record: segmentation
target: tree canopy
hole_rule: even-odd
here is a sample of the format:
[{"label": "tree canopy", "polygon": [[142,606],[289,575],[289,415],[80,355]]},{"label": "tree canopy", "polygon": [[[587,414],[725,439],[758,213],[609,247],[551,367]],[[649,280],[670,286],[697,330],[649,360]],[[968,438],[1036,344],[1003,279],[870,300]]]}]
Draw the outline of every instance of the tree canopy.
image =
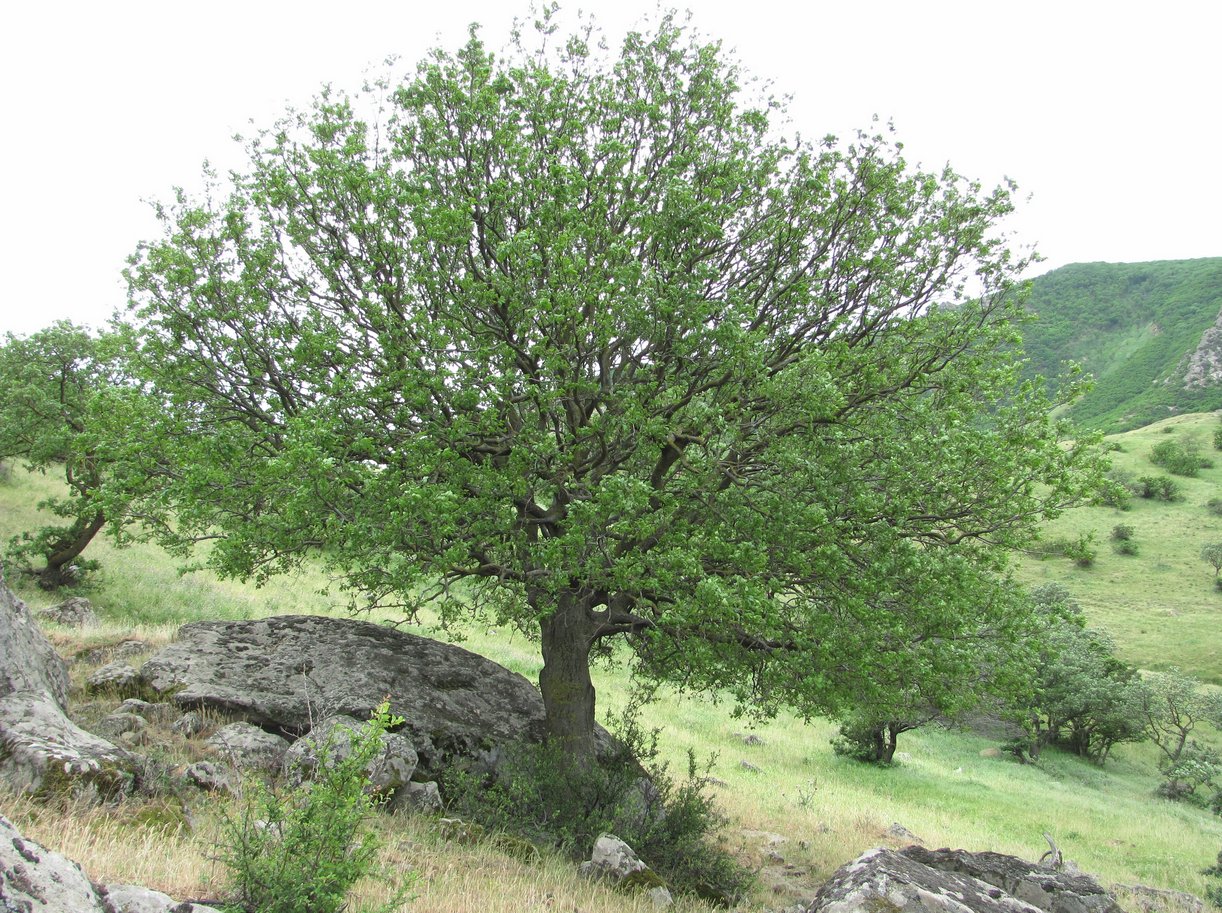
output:
[{"label": "tree canopy", "polygon": [[226,573],[259,577],[319,557],[364,601],[412,609],[433,599],[445,619],[482,612],[540,637],[544,664],[540,679],[550,732],[580,753],[592,752],[594,715],[589,659],[622,637],[642,678],[728,693],[764,714],[786,704],[808,714],[878,698],[898,679],[961,682],[979,667],[973,645],[1003,635],[1016,609],[1004,576],[1007,549],[1026,542],[1038,521],[1079,498],[1098,474],[1086,443],[1063,443],[1042,390],[1018,382],[1019,275],[1027,262],[1013,254],[997,224],[1012,208],[1009,188],[987,191],[951,171],[913,168],[888,136],[861,134],[848,143],[784,136],[781,106],[742,88],[746,78],[724,51],[666,15],[607,53],[590,31],[560,41],[549,21],[499,55],[473,36],[456,54],[437,49],[400,83],[355,99],[329,90],[248,144],[249,166],[198,200],[183,192],[159,210],[166,235],[138,248],[128,273],[145,375],[164,399],[158,449],[174,466],[155,506],[175,509],[178,544],[214,536],[209,560]]}]

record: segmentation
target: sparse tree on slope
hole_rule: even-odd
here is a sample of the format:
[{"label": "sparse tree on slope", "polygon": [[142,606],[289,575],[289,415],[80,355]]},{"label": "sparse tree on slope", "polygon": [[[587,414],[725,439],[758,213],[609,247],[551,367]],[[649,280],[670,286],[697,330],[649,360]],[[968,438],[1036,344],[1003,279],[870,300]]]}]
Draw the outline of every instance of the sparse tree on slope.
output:
[{"label": "sparse tree on slope", "polygon": [[39,507],[66,521],[22,534],[12,540],[7,553],[19,562],[36,561],[39,585],[52,590],[75,578],[71,568],[84,569],[95,564],[81,556],[98,533],[121,513],[106,490],[116,467],[117,452],[111,432],[127,434],[120,419],[122,402],[132,393],[121,388],[121,340],[116,334],[95,334],[67,322],[60,322],[25,338],[8,334],[0,350],[0,459],[18,458],[31,470],[62,472],[66,486],[63,494],[40,502]]},{"label": "sparse tree on slope", "polygon": [[[1080,497],[1098,478],[1090,447],[1061,444],[1045,398],[1017,382],[1018,261],[995,226],[1012,207],[1006,189],[985,192],[951,172],[916,171],[884,137],[860,136],[848,145],[779,137],[774,103],[752,99],[724,52],[665,16],[649,34],[630,34],[610,60],[588,34],[494,55],[475,37],[455,55],[436,50],[386,95],[380,123],[362,121],[352,100],[330,93],[249,145],[250,164],[231,190],[162,207],[165,238],[140,247],[128,272],[145,368],[165,397],[166,446],[176,449],[173,483],[160,507],[176,506],[180,541],[220,535],[208,559],[225,572],[260,577],[317,554],[364,600],[410,608],[433,596],[447,619],[482,611],[539,636],[544,664],[540,679],[549,731],[580,756],[592,753],[595,700],[589,662],[616,638],[627,639],[643,678],[726,692],[764,714],[786,704],[809,714],[872,698],[871,668],[913,675],[975,670],[971,644],[1010,626],[1015,604],[997,580],[1008,548],[1025,543],[1037,522]],[[946,649],[924,654],[911,645],[936,642]]]}]

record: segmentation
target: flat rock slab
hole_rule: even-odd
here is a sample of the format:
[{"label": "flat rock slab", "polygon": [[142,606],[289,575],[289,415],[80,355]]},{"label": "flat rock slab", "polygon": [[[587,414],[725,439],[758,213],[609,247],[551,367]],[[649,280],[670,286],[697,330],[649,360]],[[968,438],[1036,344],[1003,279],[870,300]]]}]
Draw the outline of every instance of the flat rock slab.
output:
[{"label": "flat rock slab", "polygon": [[544,710],[540,694],[527,679],[467,650],[364,621],[316,616],[282,616],[258,620],[196,622],[181,627],[176,641],[147,661],[141,669],[141,680],[152,690],[169,695],[182,708],[210,708],[264,727],[298,735],[308,732],[314,719],[341,714],[365,721],[384,699],[389,699],[391,712],[406,719],[406,730],[427,774],[449,756],[494,757],[497,745],[518,740],[540,740],[544,731]]},{"label": "flat rock slab", "polygon": [[1054,871],[1016,858],[993,853],[969,853],[957,850],[928,851],[920,847],[909,847],[900,852],[880,848],[872,849],[836,872],[806,909],[808,913],[1060,913],[1064,911],[1121,913],[1114,900],[1090,877]]}]

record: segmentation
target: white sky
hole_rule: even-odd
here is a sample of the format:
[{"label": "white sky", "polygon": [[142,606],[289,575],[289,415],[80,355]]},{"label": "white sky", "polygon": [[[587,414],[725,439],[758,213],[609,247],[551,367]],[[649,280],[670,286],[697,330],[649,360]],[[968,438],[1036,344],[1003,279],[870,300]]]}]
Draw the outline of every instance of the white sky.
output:
[{"label": "white sky", "polygon": [[[1160,3],[966,0],[811,0],[688,0],[698,30],[736,49],[746,70],[793,96],[792,119],[805,135],[848,134],[877,115],[894,120],[909,159],[935,169],[949,160],[958,171],[991,185],[1009,175],[1031,196],[1009,227],[1047,258],[1040,271],[1073,262],[1175,259],[1222,255],[1222,3],[1169,0]],[[0,15],[1,117],[0,332],[30,333],[60,317],[99,326],[126,299],[119,270],[138,242],[159,233],[144,199],[169,197],[174,184],[197,189],[205,157],[224,168],[241,164],[233,133],[271,124],[288,103],[304,106],[323,82],[356,89],[366,66],[396,53],[405,69],[438,42],[451,50],[463,42],[467,23],[479,20],[490,45],[499,48],[514,16],[526,14],[526,2],[382,0],[125,0],[66,2],[31,0],[6,5]],[[653,0],[584,0],[613,39],[655,5]]]}]

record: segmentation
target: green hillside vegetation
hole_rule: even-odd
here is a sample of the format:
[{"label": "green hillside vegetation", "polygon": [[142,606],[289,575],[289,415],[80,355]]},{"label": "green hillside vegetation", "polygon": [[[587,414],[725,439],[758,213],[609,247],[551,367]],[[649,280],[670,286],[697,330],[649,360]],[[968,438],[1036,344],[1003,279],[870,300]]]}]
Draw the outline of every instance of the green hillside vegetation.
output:
[{"label": "green hillside vegetation", "polygon": [[[1214,449],[1213,436],[1222,423],[1214,413],[1176,416],[1140,429],[1108,437],[1109,443],[1120,448],[1111,454],[1115,475],[1135,480],[1144,477],[1169,477],[1179,489],[1180,499],[1168,502],[1154,498],[1132,497],[1128,511],[1100,504],[1068,511],[1045,529],[1044,542],[1077,542],[1087,537],[1095,558],[1085,567],[1066,557],[1029,557],[1020,562],[1018,578],[1027,584],[1062,583],[1083,607],[1090,624],[1114,636],[1120,656],[1144,669],[1159,670],[1178,667],[1200,679],[1222,685],[1222,592],[1214,586],[1214,568],[1200,558],[1203,546],[1222,541],[1222,516],[1208,504],[1222,495],[1222,452]],[[1150,460],[1153,450],[1169,441],[1187,445],[1215,464],[1192,477],[1170,474]],[[1123,548],[1111,535],[1117,525],[1131,526],[1132,534]]]},{"label": "green hillside vegetation", "polygon": [[[835,724],[784,717],[754,728],[731,715],[729,704],[664,695],[642,715],[644,726],[661,728],[661,752],[675,770],[685,769],[687,749],[713,759],[714,795],[731,820],[722,837],[740,859],[759,871],[760,883],[742,909],[781,908],[869,846],[904,844],[885,830],[897,822],[930,845],[1001,851],[1035,860],[1045,848],[1042,833],[1052,833],[1068,857],[1106,883],[1141,883],[1205,894],[1204,870],[1222,846],[1222,819],[1202,809],[1154,798],[1156,751],[1151,745],[1120,745],[1102,768],[1059,751],[1046,751],[1038,765],[1021,765],[996,750],[996,737],[928,728],[904,735],[895,767],[881,768],[853,763],[832,753]],[[198,571],[179,576],[174,559],[148,544],[115,551],[108,540],[93,543],[102,568],[81,592],[95,602],[104,622],[94,631],[50,631],[62,652],[134,637],[165,643],[179,624],[193,619],[334,611],[324,575],[308,568],[295,578],[275,578],[257,590]],[[490,911],[531,909],[542,904],[593,911],[647,911],[648,900],[615,893],[577,879],[570,864],[547,854],[539,865],[526,865],[488,846],[465,847],[445,842],[427,818],[382,820],[383,862],[420,873],[417,908],[439,911],[470,909],[473,899]],[[78,858],[96,880],[137,881],[179,896],[199,896],[217,888],[215,808],[199,806],[195,831],[165,825],[159,816],[124,808],[68,815],[4,794],[0,804],[28,834]],[[1209,641],[1206,620],[1188,636],[1164,613],[1137,646],[1122,642],[1124,652],[1188,666],[1189,651],[1198,656],[1197,671],[1209,670],[1207,645],[1188,650],[1189,640]],[[35,523],[33,504],[55,490],[56,480],[16,470],[0,488],[0,538]],[[536,645],[508,631],[479,628],[462,632],[466,646],[536,680],[541,662]],[[1195,557],[1195,538],[1162,585],[1178,577],[1184,593],[1201,590],[1200,612],[1222,608],[1207,567]],[[1023,569],[1033,579],[1066,579],[1086,601],[1081,584],[1123,567],[1101,548],[1095,569],[1078,573],[1063,559],[1032,563]],[[1176,561],[1177,550],[1157,548],[1154,521],[1162,509],[1144,504],[1116,517],[1134,524],[1144,551],[1138,560]],[[595,669],[601,716],[609,720],[624,710],[632,689],[623,675]],[[1105,622],[1123,637],[1130,629],[1114,622],[1130,612],[1107,599],[1090,600],[1092,623]],[[1161,434],[1154,430],[1121,438],[1128,450],[1120,458],[1136,460]],[[1168,510],[1187,511],[1217,476],[1216,468],[1185,484],[1189,499]],[[21,577],[12,581],[33,606],[57,600]],[[1211,419],[1174,422],[1175,433],[1205,432]],[[374,880],[361,886],[358,899],[376,899],[385,888]],[[1170,513],[1156,527],[1170,537],[1178,524]],[[681,913],[709,908],[688,898],[675,907]],[[104,713],[77,696],[77,712]],[[1110,509],[1096,508],[1082,515],[1111,519]],[[1065,532],[1088,528],[1075,516]],[[76,665],[73,680],[82,681],[88,667]],[[791,869],[768,860],[775,849]],[[747,744],[745,734],[755,734],[763,744]],[[786,842],[769,846],[774,833]]]},{"label": "green hillside vegetation", "polygon": [[1097,380],[1093,390],[1070,409],[1072,418],[1084,427],[1115,431],[1129,430],[1174,415],[1222,408],[1222,386],[1184,389],[1183,378],[1186,360],[1222,311],[1222,257],[1193,260],[1122,264],[1100,263],[1074,264],[1049,272],[1033,281],[1030,304],[1038,319],[1023,329],[1030,374],[1051,378],[1063,374],[1067,363],[1077,363]]}]

